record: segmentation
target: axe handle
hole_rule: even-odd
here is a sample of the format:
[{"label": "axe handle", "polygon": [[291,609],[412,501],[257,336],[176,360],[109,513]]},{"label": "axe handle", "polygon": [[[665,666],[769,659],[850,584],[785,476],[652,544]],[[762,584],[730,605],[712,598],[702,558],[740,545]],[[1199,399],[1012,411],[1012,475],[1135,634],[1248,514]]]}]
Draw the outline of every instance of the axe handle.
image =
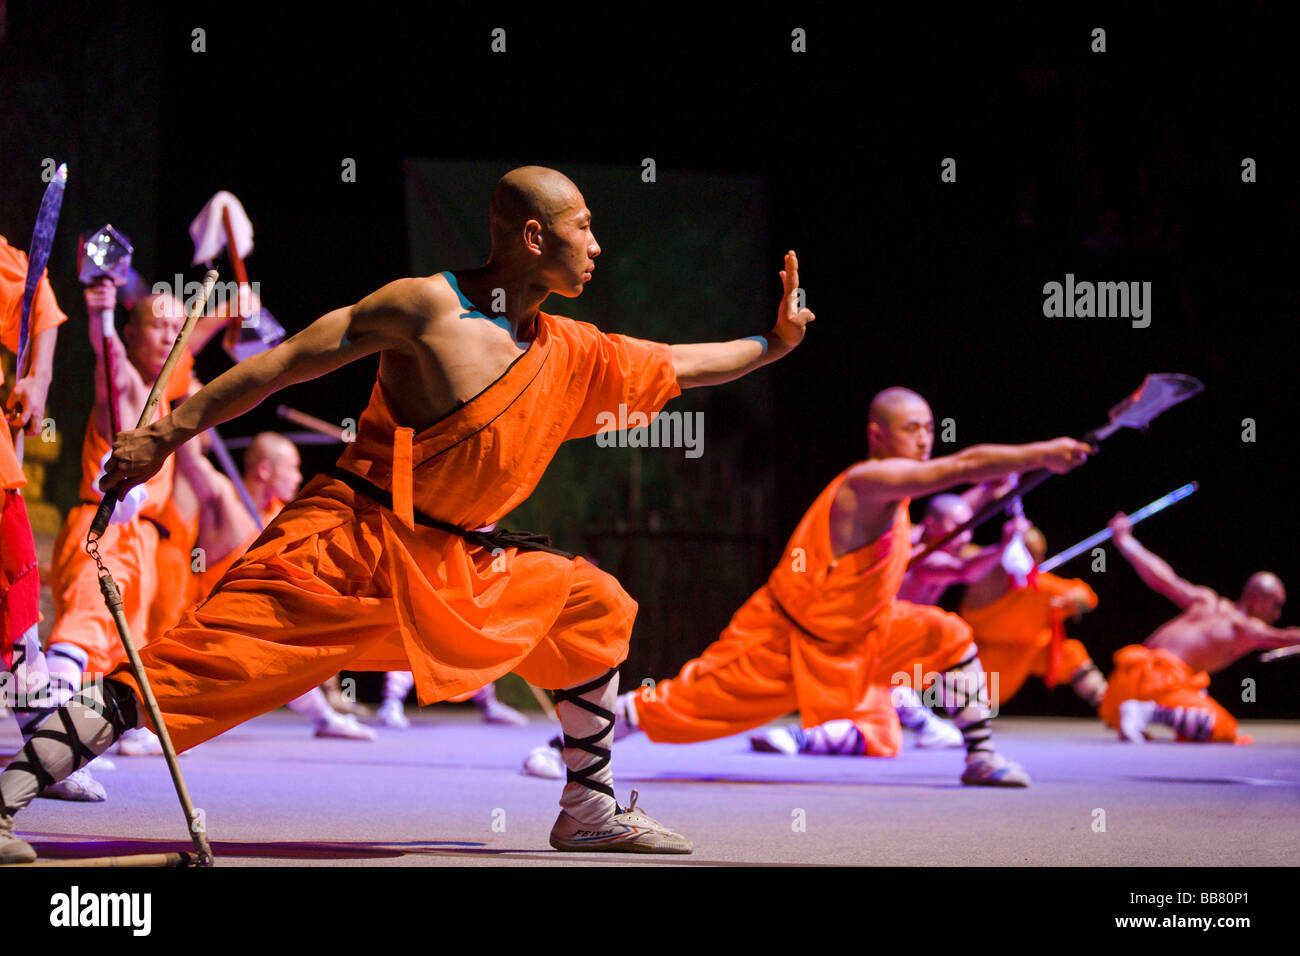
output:
[{"label": "axe handle", "polygon": [[280,417],[324,435],[328,436],[337,441],[343,441],[344,432],[341,427],[325,421],[313,416],[284,405],[278,405],[276,412]]},{"label": "axe handle", "polygon": [[113,361],[109,327],[113,320],[113,313],[109,310],[100,311],[102,352],[105,374],[107,412],[108,411],[110,431],[108,438],[110,445],[120,430],[118,413],[115,368]]},{"label": "axe handle", "polygon": [[[222,206],[222,218],[226,239],[226,248],[236,280],[241,284],[248,284],[248,278],[243,260],[238,251],[228,207]],[[227,351],[233,355],[243,318],[241,309],[237,305],[230,313],[223,343]]]},{"label": "axe handle", "polygon": [[228,207],[222,206],[222,219],[227,241],[227,251],[236,280],[241,284],[248,284],[248,279],[244,263],[237,249]]}]

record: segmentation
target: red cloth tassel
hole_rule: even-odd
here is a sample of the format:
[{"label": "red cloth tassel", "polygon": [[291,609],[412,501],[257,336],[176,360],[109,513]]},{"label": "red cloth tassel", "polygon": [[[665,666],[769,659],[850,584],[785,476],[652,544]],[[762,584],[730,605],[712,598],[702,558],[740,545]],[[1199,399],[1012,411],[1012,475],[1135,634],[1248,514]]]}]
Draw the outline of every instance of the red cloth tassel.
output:
[{"label": "red cloth tassel", "polygon": [[1056,686],[1062,656],[1063,642],[1065,638],[1064,625],[1065,609],[1052,604],[1050,608],[1051,626],[1051,638],[1047,668],[1044,677],[1044,683],[1050,690]]}]

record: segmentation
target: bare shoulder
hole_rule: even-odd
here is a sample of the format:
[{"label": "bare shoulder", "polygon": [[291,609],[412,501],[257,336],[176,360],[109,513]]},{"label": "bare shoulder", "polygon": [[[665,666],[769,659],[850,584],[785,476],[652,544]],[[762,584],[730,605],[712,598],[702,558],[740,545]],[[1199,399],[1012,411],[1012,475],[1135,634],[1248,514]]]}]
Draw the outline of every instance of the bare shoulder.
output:
[{"label": "bare shoulder", "polygon": [[455,316],[460,308],[459,300],[455,292],[441,275],[403,278],[388,283],[358,302],[353,311],[359,317],[382,318],[404,322],[411,333],[417,335]]}]

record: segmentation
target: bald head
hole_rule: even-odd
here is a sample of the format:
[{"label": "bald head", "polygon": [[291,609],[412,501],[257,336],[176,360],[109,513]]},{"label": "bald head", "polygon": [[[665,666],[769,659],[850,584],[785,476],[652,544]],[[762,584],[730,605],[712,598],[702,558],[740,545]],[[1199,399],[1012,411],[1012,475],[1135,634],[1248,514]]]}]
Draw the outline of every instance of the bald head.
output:
[{"label": "bald head", "polygon": [[868,440],[870,458],[903,457],[919,460],[928,460],[933,443],[933,415],[926,400],[914,391],[900,387],[892,387],[879,392],[873,399],[869,407]]},{"label": "bald head", "polygon": [[136,302],[128,312],[128,319],[123,331],[123,342],[130,360],[148,381],[157,377],[186,318],[185,307],[178,299],[166,293],[148,295]]},{"label": "bald head", "polygon": [[499,181],[493,193],[490,205],[490,225],[494,256],[507,250],[511,240],[519,237],[525,222],[535,220],[548,230],[557,218],[566,212],[582,205],[582,197],[575,184],[567,177],[554,169],[538,166],[524,166],[510,171]]},{"label": "bald head", "polygon": [[246,471],[254,471],[261,462],[266,461],[274,462],[288,458],[297,459],[298,455],[296,445],[280,434],[270,431],[259,433],[249,445],[245,458]]},{"label": "bald head", "polygon": [[[928,542],[937,541],[969,520],[973,515],[971,508],[962,497],[952,494],[939,494],[932,497],[928,503],[923,524],[923,538]],[[951,540],[942,550],[955,552],[971,541],[972,533],[967,531]]]},{"label": "bald head", "polygon": [[1285,589],[1280,579],[1270,572],[1263,571],[1252,574],[1244,586],[1239,603],[1244,611],[1248,614],[1270,624],[1279,618],[1286,599]]},{"label": "bald head", "polygon": [[904,414],[918,403],[928,408],[924,398],[914,391],[901,387],[892,387],[883,390],[875,395],[870,405],[868,416],[870,422],[886,425],[891,424],[900,414]]},{"label": "bald head", "polygon": [[244,466],[244,481],[253,497],[259,500],[259,505],[264,507],[273,499],[288,501],[295,496],[301,483],[300,456],[295,445],[285,437],[275,432],[263,432],[256,435],[245,453]]}]

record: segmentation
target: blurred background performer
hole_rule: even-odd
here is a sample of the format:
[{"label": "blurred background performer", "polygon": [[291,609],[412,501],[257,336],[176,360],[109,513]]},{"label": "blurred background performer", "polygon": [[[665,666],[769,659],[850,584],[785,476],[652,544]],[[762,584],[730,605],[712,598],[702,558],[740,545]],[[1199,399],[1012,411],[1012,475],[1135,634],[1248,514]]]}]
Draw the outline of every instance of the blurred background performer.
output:
[{"label": "blurred background performer", "polygon": [[853,716],[872,684],[891,684],[896,674],[913,681],[912,672],[937,673],[943,708],[962,732],[968,753],[961,782],[969,785],[1028,786],[1029,774],[993,749],[984,674],[967,624],[956,615],[896,598],[914,548],[907,508],[912,497],[1041,467],[1064,473],[1084,462],[1091,447],[1069,438],[1018,446],[979,445],[932,461],[933,415],[922,397],[906,389],[892,388],[875,395],[869,410],[868,459],[845,470],[828,485],[801,520],[769,581],[738,610],[720,639],[683,667],[677,677],[618,698],[616,737],[640,729],[657,742],[684,743],[713,739],[745,731],[796,709],[807,727]]},{"label": "blurred background performer", "polygon": [[1099,716],[1127,741],[1142,742],[1151,723],[1172,727],[1179,740],[1202,742],[1248,742],[1248,738],[1238,737],[1236,719],[1206,693],[1211,676],[1250,652],[1300,644],[1300,627],[1273,628],[1287,597],[1281,580],[1267,571],[1252,574],[1235,604],[1205,586],[1195,586],[1180,577],[1165,561],[1146,549],[1133,537],[1128,519],[1122,512],[1110,521],[1116,547],[1148,586],[1177,605],[1182,613],[1156,630],[1143,645],[1129,645],[1117,651]]}]

